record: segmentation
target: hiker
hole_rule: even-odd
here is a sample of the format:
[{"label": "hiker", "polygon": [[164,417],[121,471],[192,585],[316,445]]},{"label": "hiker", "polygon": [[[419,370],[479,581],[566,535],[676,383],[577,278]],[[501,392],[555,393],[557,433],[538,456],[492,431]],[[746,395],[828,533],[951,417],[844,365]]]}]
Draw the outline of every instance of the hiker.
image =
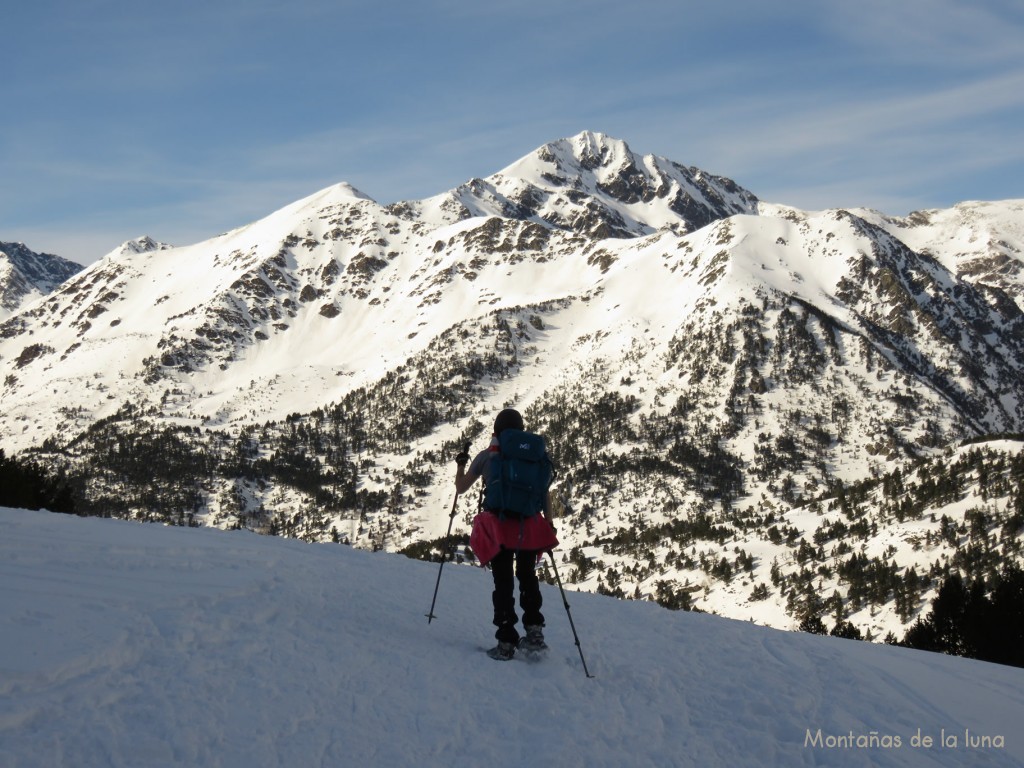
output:
[{"label": "hiker", "polygon": [[[538,490],[541,509],[520,514],[510,510],[489,509],[488,493],[481,492],[481,510],[474,520],[470,544],[481,565],[490,565],[494,583],[492,600],[498,645],[487,653],[493,658],[503,660],[511,659],[519,648],[529,657],[542,655],[548,649],[543,636],[544,618],[541,612],[542,600],[536,569],[538,558],[558,544],[550,518],[550,498],[547,488],[550,482],[550,462],[544,450]],[[499,436],[506,430],[513,430],[527,442],[532,438],[543,449],[543,440],[526,432],[521,414],[510,408],[501,411],[496,418],[490,446],[476,456],[466,469],[470,456],[464,452],[457,455],[456,490],[460,494],[468,490],[477,479],[482,477],[485,491],[501,481],[495,466],[509,460],[501,451]],[[525,636],[521,638],[516,628],[517,617],[514,598],[515,577],[519,582],[519,598]]]}]

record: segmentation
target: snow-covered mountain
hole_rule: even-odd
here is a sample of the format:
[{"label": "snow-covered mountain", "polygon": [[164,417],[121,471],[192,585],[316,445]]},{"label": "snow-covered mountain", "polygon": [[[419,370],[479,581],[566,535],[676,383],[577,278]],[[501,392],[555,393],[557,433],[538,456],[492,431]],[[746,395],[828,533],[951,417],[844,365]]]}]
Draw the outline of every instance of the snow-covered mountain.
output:
[{"label": "snow-covered mountain", "polygon": [[114,259],[140,254],[149,253],[154,251],[165,250],[173,248],[174,246],[157,241],[148,236],[142,236],[131,240],[127,241],[107,255],[107,258]]},{"label": "snow-covered mountain", "polygon": [[[119,249],[0,325],[0,448],[25,452],[67,474],[92,512],[234,526],[393,550],[432,541],[444,533],[451,501],[451,458],[465,439],[483,448],[495,412],[513,403],[555,446],[564,549],[572,582],[591,589],[700,607],[788,628],[821,606],[808,595],[838,593],[837,611],[877,636],[902,628],[921,611],[960,547],[972,543],[964,499],[920,499],[912,504],[918,529],[892,538],[879,483],[896,469],[905,478],[961,465],[960,489],[981,491],[983,473],[959,451],[962,441],[1024,433],[1024,304],[1021,279],[1022,202],[973,203],[898,219],[868,210],[803,211],[762,201],[733,182],[662,158],[636,156],[623,141],[589,132],[546,145],[503,170],[432,198],[383,206],[344,183],[330,187],[242,228],[190,247]],[[850,593],[848,559],[895,560],[898,574],[917,583],[910,610],[891,583],[869,603]],[[986,496],[986,536],[1013,543],[1002,559],[1021,557],[1014,510],[1021,493],[1012,487]],[[1018,443],[990,442],[1005,477],[1014,477]],[[938,536],[943,514],[954,514],[959,537]],[[466,532],[474,505],[464,498],[456,532]],[[837,546],[841,522],[852,551]]]},{"label": "snow-covered mountain", "polygon": [[16,313],[36,299],[49,293],[57,286],[81,270],[83,266],[54,255],[35,253],[21,243],[10,243],[0,242],[0,322]]},{"label": "snow-covered mountain", "polygon": [[561,766],[809,766],[911,768],[973,765],[1006,768],[1024,763],[1019,727],[1024,715],[1024,670],[919,651],[772,630],[714,616],[664,611],[654,606],[568,591],[568,600],[591,678],[586,678],[556,586],[542,584],[550,655],[542,663],[491,661],[481,650],[491,644],[490,576],[479,568],[446,568],[440,581],[434,622],[425,621],[438,566],[402,558],[232,532],[191,530],[0,508],[0,738],[5,766],[217,766],[245,768],[352,765],[444,767],[461,764],[504,766],[543,763]]},{"label": "snow-covered mountain", "polygon": [[2,357],[7,361],[5,400],[42,427],[20,436],[8,421],[0,432],[10,449],[37,444],[67,418],[48,419],[42,399],[85,416],[79,427],[127,402],[146,403],[163,394],[157,383],[187,392],[189,409],[209,423],[281,416],[322,405],[398,366],[453,324],[482,317],[492,308],[581,295],[592,289],[615,255],[594,248],[606,236],[630,238],[660,229],[690,231],[724,215],[753,212],[757,201],[732,183],[652,157],[636,158],[622,142],[588,133],[544,147],[497,175],[425,201],[382,207],[344,183],[325,189],[256,223],[195,246],[165,250],[123,246],[62,287],[43,304],[3,325]]},{"label": "snow-covered mountain", "polygon": [[858,211],[859,215],[884,228],[917,252],[934,257],[952,272],[976,284],[1002,290],[1014,299],[1018,307],[1024,306],[1024,200],[1010,200],[999,202],[965,202],[945,210],[918,211],[906,217],[885,216],[873,211]]},{"label": "snow-covered mountain", "polygon": [[623,142],[595,133],[586,132],[548,144],[486,179],[474,179],[452,191],[426,201],[401,206],[436,224],[473,217],[498,217],[539,223],[551,227],[585,234],[591,240],[638,237],[664,229],[682,234],[737,213],[756,213],[757,198],[731,181],[651,155],[639,157]]}]

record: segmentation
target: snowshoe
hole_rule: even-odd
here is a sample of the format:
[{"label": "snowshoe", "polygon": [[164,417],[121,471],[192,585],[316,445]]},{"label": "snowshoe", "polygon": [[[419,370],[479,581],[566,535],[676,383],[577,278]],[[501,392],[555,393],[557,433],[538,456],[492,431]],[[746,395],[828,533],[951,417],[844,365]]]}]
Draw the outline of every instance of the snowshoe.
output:
[{"label": "snowshoe", "polygon": [[528,660],[538,660],[544,657],[547,653],[549,648],[544,639],[542,626],[531,626],[526,628],[526,634],[519,642],[518,648]]},{"label": "snowshoe", "polygon": [[497,660],[509,660],[514,657],[516,650],[515,644],[507,642],[500,642],[493,648],[487,650],[487,655],[491,658]]}]

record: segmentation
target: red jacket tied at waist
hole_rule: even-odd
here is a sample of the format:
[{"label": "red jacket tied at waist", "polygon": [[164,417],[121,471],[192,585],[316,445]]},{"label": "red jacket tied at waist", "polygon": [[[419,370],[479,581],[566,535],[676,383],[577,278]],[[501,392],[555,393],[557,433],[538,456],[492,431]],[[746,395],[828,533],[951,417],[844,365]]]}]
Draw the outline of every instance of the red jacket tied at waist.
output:
[{"label": "red jacket tied at waist", "polygon": [[482,511],[474,518],[470,541],[470,546],[481,565],[486,565],[503,549],[511,550],[546,551],[554,548],[558,543],[553,526],[544,515],[535,515],[524,519],[514,518],[501,519],[498,515],[488,511]]}]

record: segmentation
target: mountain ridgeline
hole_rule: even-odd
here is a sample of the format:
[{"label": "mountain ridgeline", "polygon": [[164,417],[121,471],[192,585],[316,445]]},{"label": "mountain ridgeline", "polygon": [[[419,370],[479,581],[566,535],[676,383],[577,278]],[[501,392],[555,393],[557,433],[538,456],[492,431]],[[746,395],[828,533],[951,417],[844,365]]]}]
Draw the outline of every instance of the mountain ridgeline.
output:
[{"label": "mountain ridgeline", "polygon": [[[589,132],[546,145],[501,171],[426,200],[381,205],[341,183],[221,237],[183,248],[135,240],[19,309],[0,325],[0,447],[68,484],[80,513],[219,526],[437,556],[454,492],[452,459],[466,440],[483,449],[495,414],[507,404],[522,409],[530,429],[546,433],[556,461],[556,514],[568,580],[582,588],[792,628],[813,617],[878,638],[911,625],[951,572],[982,579],[1021,559],[1024,404],[1024,202],[969,203],[901,218],[861,209],[811,212],[763,202],[730,180],[651,155],[640,157],[622,141]],[[462,499],[455,530],[467,532],[477,499]]]}]

